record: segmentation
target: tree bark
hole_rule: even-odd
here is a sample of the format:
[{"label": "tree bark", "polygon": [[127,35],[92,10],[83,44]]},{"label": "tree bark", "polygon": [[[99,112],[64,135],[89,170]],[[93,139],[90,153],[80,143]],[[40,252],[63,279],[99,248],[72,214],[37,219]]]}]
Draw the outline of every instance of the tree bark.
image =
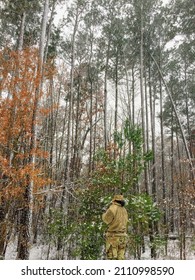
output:
[{"label": "tree bark", "polygon": [[24,34],[25,24],[26,16],[26,12],[24,11],[22,15],[22,18],[20,28],[19,38],[18,45],[18,49],[20,52],[23,48]]},{"label": "tree bark", "polygon": [[107,52],[106,61],[105,69],[104,80],[104,144],[105,150],[107,149],[108,137],[108,130],[107,121],[108,123],[107,116],[107,78],[108,72],[109,60],[110,50],[110,46],[111,42],[110,41],[110,37],[108,40]]},{"label": "tree bark", "polygon": [[[146,151],[146,133],[145,116],[145,107],[144,88],[143,84],[144,76],[144,49],[143,43],[144,45],[143,36],[143,28],[144,30],[143,23],[143,3],[141,0],[141,4],[140,13],[141,19],[140,40],[140,85],[141,103],[141,112],[142,126],[143,144],[143,152],[145,155]],[[149,193],[148,186],[148,172],[146,167],[145,165],[144,174],[144,186],[143,188],[144,192]]]}]

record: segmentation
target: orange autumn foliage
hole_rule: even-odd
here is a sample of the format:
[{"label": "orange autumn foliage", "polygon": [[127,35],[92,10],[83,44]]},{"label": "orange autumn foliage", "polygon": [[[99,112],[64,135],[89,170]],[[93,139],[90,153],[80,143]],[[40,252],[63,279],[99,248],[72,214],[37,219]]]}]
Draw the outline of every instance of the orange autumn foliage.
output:
[{"label": "orange autumn foliage", "polygon": [[[32,145],[33,138],[35,133],[33,128],[35,124],[41,124],[43,117],[51,111],[38,105],[44,93],[40,91],[41,79],[39,72],[39,62],[38,53],[36,48],[30,48],[19,52],[5,50],[0,52],[0,199],[3,198],[7,200],[14,198],[21,198],[27,186],[33,181],[34,192],[49,183],[49,179],[45,175],[41,163],[48,157],[48,153],[42,150],[37,141]],[[38,118],[35,118],[35,113]],[[32,161],[33,156],[35,160]]]}]

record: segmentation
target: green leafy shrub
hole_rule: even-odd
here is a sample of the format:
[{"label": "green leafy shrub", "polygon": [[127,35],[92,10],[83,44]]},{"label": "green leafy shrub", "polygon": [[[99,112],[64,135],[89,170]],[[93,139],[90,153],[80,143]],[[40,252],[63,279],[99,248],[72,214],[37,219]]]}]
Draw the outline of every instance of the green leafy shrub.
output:
[{"label": "green leafy shrub", "polygon": [[[133,238],[138,241],[135,242],[140,245],[143,235],[148,233],[149,221],[158,220],[159,214],[157,207],[152,203],[152,199],[148,196],[144,194],[131,195],[135,192],[133,190],[138,183],[146,162],[152,159],[152,153],[143,154],[142,147],[143,146],[142,133],[141,129],[137,126],[133,125],[128,121],[126,121],[121,131],[114,134],[114,142],[109,144],[106,150],[102,148],[98,150],[95,156],[95,169],[92,173],[90,179],[84,179],[82,185],[82,191],[79,192],[79,198],[80,204],[79,209],[79,219],[77,229],[77,236],[79,236],[77,244],[79,249],[77,253],[83,259],[98,259],[102,258],[104,242],[104,234],[106,227],[102,220],[102,214],[109,205],[115,193],[123,193],[127,199],[127,208],[131,218],[133,230]],[[141,226],[141,229],[137,229]]]}]

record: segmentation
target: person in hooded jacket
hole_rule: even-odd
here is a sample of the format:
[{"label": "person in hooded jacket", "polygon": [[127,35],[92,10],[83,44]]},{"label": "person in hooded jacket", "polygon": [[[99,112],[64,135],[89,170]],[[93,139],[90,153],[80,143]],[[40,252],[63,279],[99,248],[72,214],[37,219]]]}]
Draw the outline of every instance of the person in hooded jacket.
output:
[{"label": "person in hooded jacket", "polygon": [[128,215],[127,211],[124,206],[125,206],[125,203],[123,195],[115,195],[110,206],[107,210],[102,216],[102,219],[107,225],[108,226],[106,234],[106,253],[107,259],[112,260],[124,260],[125,258],[125,254],[127,242],[127,233]]}]

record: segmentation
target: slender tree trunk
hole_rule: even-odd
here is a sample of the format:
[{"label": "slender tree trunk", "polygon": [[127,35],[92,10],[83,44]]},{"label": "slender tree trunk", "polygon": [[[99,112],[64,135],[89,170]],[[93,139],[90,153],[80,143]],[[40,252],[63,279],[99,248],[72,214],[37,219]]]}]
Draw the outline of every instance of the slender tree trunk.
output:
[{"label": "slender tree trunk", "polygon": [[[67,118],[68,114],[68,99],[66,99],[65,108],[64,113],[62,126],[61,137],[60,142],[58,148],[57,165],[58,169],[60,169],[60,171],[61,171],[59,175],[61,174],[63,169],[65,168],[61,165],[63,150],[63,142],[66,128],[66,124],[68,117]],[[61,176],[57,176],[57,181],[58,179],[61,183],[62,179]]]},{"label": "slender tree trunk", "polygon": [[77,5],[76,15],[72,37],[72,41],[71,43],[72,47],[71,54],[71,62],[70,81],[70,90],[69,99],[68,118],[67,137],[66,152],[66,156],[65,169],[64,176],[65,182],[70,182],[70,175],[71,169],[70,171],[71,163],[70,165],[71,155],[71,141],[72,137],[73,119],[73,104],[74,98],[73,100],[74,88],[74,78],[75,58],[75,42],[76,36],[79,20],[79,14],[78,7]]},{"label": "slender tree trunk", "polygon": [[134,69],[135,67],[133,63],[132,70],[132,123],[134,126],[135,122],[135,73]]},{"label": "slender tree trunk", "polygon": [[[145,107],[144,88],[143,84],[144,78],[144,49],[143,43],[144,45],[143,38],[143,29],[144,31],[143,22],[143,3],[141,0],[141,7],[140,11],[141,15],[141,28],[140,41],[141,39],[140,46],[140,85],[141,103],[141,113],[142,125],[143,143],[143,152],[145,155],[146,151],[146,134],[145,115]],[[145,165],[144,174],[144,186],[143,188],[146,193],[149,193],[148,186],[148,174],[146,166]]]},{"label": "slender tree trunk", "polygon": [[[116,58],[115,73],[115,107],[114,122],[114,133],[117,133],[118,129],[118,49],[117,51]],[[114,159],[116,159],[116,149],[114,149]]]},{"label": "slender tree trunk", "polygon": [[[149,87],[150,105],[150,115],[151,125],[152,143],[153,158],[152,163],[152,180],[151,178],[152,184],[152,188],[151,193],[156,196],[157,182],[156,181],[156,146],[155,135],[156,137],[155,128],[155,91],[153,95],[152,94],[152,88],[151,73],[150,64],[149,67]],[[156,197],[154,198],[156,201]]]},{"label": "slender tree trunk", "polygon": [[[167,193],[165,179],[165,154],[164,135],[164,128],[163,109],[163,103],[162,86],[162,82],[160,74],[159,75],[159,87],[160,97],[159,95],[160,103],[160,122],[161,148],[161,162],[162,170],[161,168],[162,191],[163,209],[163,226],[164,234],[166,242],[165,249],[167,254],[167,249],[168,233],[169,229],[167,223],[167,209],[166,198]],[[161,69],[161,47],[159,42],[159,66]]]},{"label": "slender tree trunk", "polygon": [[186,215],[185,211],[184,194],[183,189],[184,191],[184,184],[185,184],[183,176],[181,160],[182,157],[181,152],[180,146],[179,139],[178,131],[176,131],[177,144],[178,158],[178,163],[177,182],[177,191],[178,195],[179,211],[179,226],[178,230],[180,249],[180,258],[181,260],[186,259],[186,246],[185,231]]},{"label": "slender tree trunk", "polygon": [[6,218],[6,203],[3,198],[0,198],[0,255],[1,259],[2,257],[4,258],[5,253],[4,246],[5,248],[5,243],[7,231]]},{"label": "slender tree trunk", "polygon": [[73,149],[73,155],[72,166],[73,170],[72,171],[73,175],[73,179],[78,177],[78,172],[79,172],[78,168],[79,166],[78,167],[79,156],[78,158],[79,152],[79,141],[80,133],[79,135],[80,127],[80,118],[79,120],[80,112],[80,99],[81,95],[80,90],[80,78],[78,78],[78,86],[77,93],[76,110],[75,128],[74,146]]},{"label": "slender tree trunk", "polygon": [[117,132],[118,128],[118,51],[117,53],[115,69],[115,116],[114,120],[115,118],[114,125],[114,131]]},{"label": "slender tree trunk", "polygon": [[21,25],[20,26],[20,30],[18,44],[18,49],[20,52],[23,48],[24,34],[25,24],[26,16],[26,12],[24,11],[22,15]]},{"label": "slender tree trunk", "polygon": [[131,110],[132,112],[131,108],[132,98],[130,89],[129,84],[129,80],[128,69],[126,61],[126,57],[125,50],[124,51],[124,60],[125,68],[126,84],[127,95],[128,105],[128,118],[131,123],[132,121],[132,114]]},{"label": "slender tree trunk", "polygon": [[44,63],[46,62],[48,53],[48,49],[51,33],[52,25],[54,17],[55,10],[56,0],[53,0],[52,8],[50,17],[47,30],[47,39],[45,45],[44,60],[43,58]]},{"label": "slender tree trunk", "polygon": [[[69,208],[69,207],[73,202],[73,196],[71,195],[70,188],[73,182],[71,182],[71,172],[72,174],[71,165],[71,158],[73,150],[72,148],[74,144],[73,142],[74,140],[74,132],[75,134],[74,125],[74,81],[75,59],[76,36],[78,30],[79,18],[83,10],[79,10],[79,3],[77,3],[76,10],[76,14],[74,23],[74,27],[72,37],[71,48],[71,60],[70,81],[70,88],[69,101],[68,118],[67,137],[66,154],[66,158],[64,176],[64,187],[63,194],[60,207],[63,209],[64,197],[64,195],[66,195],[67,201],[67,206],[66,204],[67,210],[67,228],[71,223],[71,218],[73,215],[74,210]],[[68,243],[67,255],[68,259],[72,259],[72,246],[74,246],[74,242],[72,241]],[[60,238],[58,241],[58,249],[61,248],[62,244]]]},{"label": "slender tree trunk", "polygon": [[174,191],[174,140],[173,123],[173,111],[171,114],[171,151],[170,155],[171,163],[171,195],[170,199],[171,201],[171,212],[170,225],[170,229],[173,234],[175,230],[175,218],[174,220],[175,215],[175,211],[174,209],[175,201],[174,196],[175,198]]},{"label": "slender tree trunk", "polygon": [[[147,146],[146,150],[148,151],[150,149],[149,144],[149,139],[150,141],[149,136],[150,129],[149,122],[149,110],[148,106],[149,108],[148,99],[148,89],[147,80],[147,76],[145,73],[144,83],[145,81],[145,118],[146,134],[146,148]],[[149,190],[149,185],[148,187],[148,192]],[[146,74],[146,70],[145,68],[145,72]],[[147,165],[147,169],[148,171],[148,167]]]},{"label": "slender tree trunk", "polygon": [[108,140],[108,128],[107,123],[108,121],[107,116],[108,118],[107,113],[107,82],[108,68],[109,64],[110,48],[110,39],[109,37],[108,42],[107,51],[106,62],[104,78],[104,146],[106,151]]},{"label": "slender tree trunk", "polygon": [[[41,69],[42,70],[42,66],[44,57],[44,53],[46,40],[46,31],[48,18],[49,8],[49,0],[45,0],[44,7],[43,15],[42,20],[41,34],[39,44],[39,54]],[[43,72],[41,71],[40,71],[41,74]]]},{"label": "slender tree trunk", "polygon": [[88,69],[88,75],[90,86],[90,117],[89,115],[90,123],[90,132],[89,149],[89,169],[88,173],[90,174],[92,170],[93,162],[92,164],[93,152],[93,102],[93,94],[94,88],[93,79],[92,75],[93,75],[91,70],[92,70],[91,64],[93,52],[93,41],[91,38],[90,51],[90,55]]},{"label": "slender tree trunk", "polygon": [[93,83],[90,77],[90,112],[89,117],[90,127],[90,131],[89,148],[89,164],[88,173],[90,176],[92,169],[92,160],[93,144]]}]

